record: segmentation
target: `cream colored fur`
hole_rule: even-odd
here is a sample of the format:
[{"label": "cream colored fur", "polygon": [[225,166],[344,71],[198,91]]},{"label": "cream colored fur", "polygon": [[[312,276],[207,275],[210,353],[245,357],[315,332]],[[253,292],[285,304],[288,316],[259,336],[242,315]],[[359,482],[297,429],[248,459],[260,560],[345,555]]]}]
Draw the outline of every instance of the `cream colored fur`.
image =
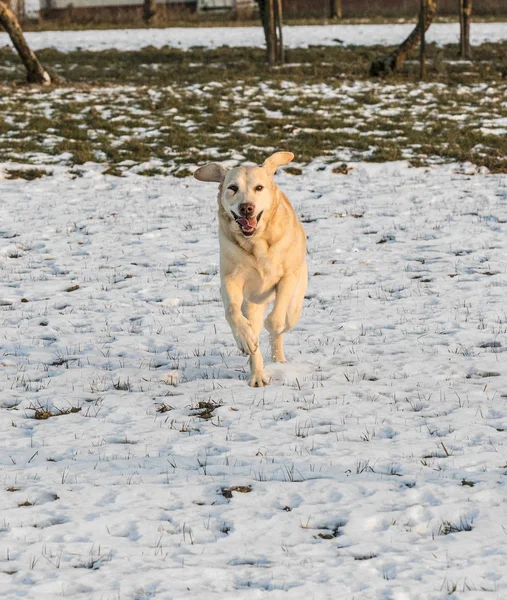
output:
[{"label": "cream colored fur", "polygon": [[[270,334],[272,360],[286,363],[283,347],[283,334],[293,328],[300,318],[307,282],[306,245],[306,234],[289,201],[273,180],[274,173],[279,166],[289,163],[295,155],[288,152],[278,152],[269,157],[262,166],[246,166],[230,169],[214,163],[198,168],[194,174],[199,181],[213,181],[219,183],[218,204],[221,291],[226,317],[239,348],[250,356],[251,377],[249,385],[262,387],[270,382],[264,371],[263,359],[259,346],[259,337],[263,323]],[[249,237],[245,236],[235,217],[245,204],[254,205],[254,217],[261,215],[254,233]],[[272,301],[273,307],[264,321],[265,312]]]}]

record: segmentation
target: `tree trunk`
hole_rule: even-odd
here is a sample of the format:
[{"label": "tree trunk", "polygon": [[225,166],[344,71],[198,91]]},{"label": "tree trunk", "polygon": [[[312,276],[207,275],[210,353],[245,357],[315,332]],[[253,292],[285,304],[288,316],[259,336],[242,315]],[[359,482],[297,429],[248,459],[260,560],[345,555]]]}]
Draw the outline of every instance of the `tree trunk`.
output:
[{"label": "tree trunk", "polygon": [[330,18],[335,19],[341,19],[342,17],[342,0],[330,0]]},{"label": "tree trunk", "polygon": [[426,6],[424,22],[424,27],[419,19],[416,27],[398,48],[386,56],[374,59],[370,67],[370,76],[379,76],[386,75],[400,68],[403,64],[411,50],[417,46],[421,37],[421,33],[422,29],[427,30],[431,24],[436,13],[437,7],[437,0],[426,0]]},{"label": "tree trunk", "polygon": [[266,26],[267,40],[266,38],[267,46],[267,61],[270,65],[274,65],[276,61],[276,34],[275,15],[275,11],[274,6],[275,0],[266,0]]},{"label": "tree trunk", "polygon": [[270,37],[269,20],[269,13],[267,5],[267,0],[256,0],[259,7],[260,16],[264,31],[265,38],[266,44],[266,59],[269,63],[269,41]]},{"label": "tree trunk", "polygon": [[156,0],[143,0],[143,21],[147,24],[151,24],[156,15],[157,7]]},{"label": "tree trunk", "polygon": [[282,0],[257,0],[257,2],[264,30],[266,42],[266,57],[268,64],[272,65],[277,62],[282,63],[285,61],[282,34]]},{"label": "tree trunk", "polygon": [[277,62],[283,64],[285,60],[282,32],[282,0],[256,0],[259,8],[260,15],[264,30],[266,42],[266,60],[271,66]]},{"label": "tree trunk", "polygon": [[470,25],[472,10],[472,0],[459,0],[460,31],[460,56],[463,58],[471,59],[472,55],[470,43]]},{"label": "tree trunk", "polygon": [[275,10],[276,32],[276,58],[279,64],[284,64],[285,60],[285,54],[283,44],[282,19],[282,0],[275,0]]},{"label": "tree trunk", "polygon": [[267,42],[268,36],[267,26],[266,11],[266,4],[265,0],[257,0],[257,3],[259,7],[259,12],[265,35],[266,42]]},{"label": "tree trunk", "polygon": [[419,19],[420,39],[420,80],[423,81],[425,80],[426,74],[425,53],[426,49],[425,30],[423,25],[425,21],[426,7],[426,0],[420,0],[420,15]]},{"label": "tree trunk", "polygon": [[17,18],[10,8],[0,0],[0,23],[9,35],[14,46],[20,57],[27,71],[27,80],[32,83],[36,83],[48,86],[51,82],[51,78],[41,65],[33,51],[28,46]]}]

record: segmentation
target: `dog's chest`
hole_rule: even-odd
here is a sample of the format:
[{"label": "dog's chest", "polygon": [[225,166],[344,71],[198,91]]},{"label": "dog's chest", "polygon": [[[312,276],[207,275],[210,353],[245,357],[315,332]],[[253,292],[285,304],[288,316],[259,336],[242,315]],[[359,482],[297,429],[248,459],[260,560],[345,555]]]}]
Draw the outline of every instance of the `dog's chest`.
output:
[{"label": "dog's chest", "polygon": [[272,294],[283,275],[284,270],[282,265],[279,261],[273,260],[268,253],[255,258],[257,259],[251,262],[249,275],[245,280],[245,296],[250,297],[255,300],[259,301]]}]

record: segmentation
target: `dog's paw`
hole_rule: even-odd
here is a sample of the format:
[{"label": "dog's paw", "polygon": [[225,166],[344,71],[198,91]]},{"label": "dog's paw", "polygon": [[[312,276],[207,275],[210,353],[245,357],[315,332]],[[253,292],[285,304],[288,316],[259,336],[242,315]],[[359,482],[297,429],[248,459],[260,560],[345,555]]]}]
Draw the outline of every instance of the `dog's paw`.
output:
[{"label": "dog's paw", "polygon": [[277,352],[273,353],[272,358],[273,362],[280,363],[286,363],[288,362],[284,355],[283,350],[281,353]]},{"label": "dog's paw", "polygon": [[259,342],[257,337],[254,334],[247,319],[244,316],[236,325],[236,330],[234,334],[239,349],[246,354],[252,355],[256,352],[259,346]]},{"label": "dog's paw", "polygon": [[250,387],[263,387],[271,382],[271,378],[267,375],[263,371],[253,373],[249,383]]}]

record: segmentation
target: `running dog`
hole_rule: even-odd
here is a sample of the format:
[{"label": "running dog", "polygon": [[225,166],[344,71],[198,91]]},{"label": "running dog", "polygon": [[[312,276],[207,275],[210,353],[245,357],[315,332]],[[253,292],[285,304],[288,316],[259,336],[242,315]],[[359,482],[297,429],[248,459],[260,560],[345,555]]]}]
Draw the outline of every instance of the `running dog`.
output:
[{"label": "running dog", "polygon": [[[269,384],[269,378],[264,372],[264,364],[259,345],[259,337],[263,323],[270,334],[271,352],[274,362],[286,362],[283,349],[283,334],[293,328],[300,318],[308,277],[306,259],[306,234],[289,201],[273,180],[277,168],[292,161],[295,156],[289,152],[277,152],[266,159],[262,166],[244,166],[228,169],[219,164],[211,163],[197,169],[193,176],[200,181],[219,183],[218,199],[221,293],[226,317],[239,348],[250,357],[251,376],[249,384],[255,388]],[[268,306],[272,301],[274,306],[264,321],[264,317]]]}]

